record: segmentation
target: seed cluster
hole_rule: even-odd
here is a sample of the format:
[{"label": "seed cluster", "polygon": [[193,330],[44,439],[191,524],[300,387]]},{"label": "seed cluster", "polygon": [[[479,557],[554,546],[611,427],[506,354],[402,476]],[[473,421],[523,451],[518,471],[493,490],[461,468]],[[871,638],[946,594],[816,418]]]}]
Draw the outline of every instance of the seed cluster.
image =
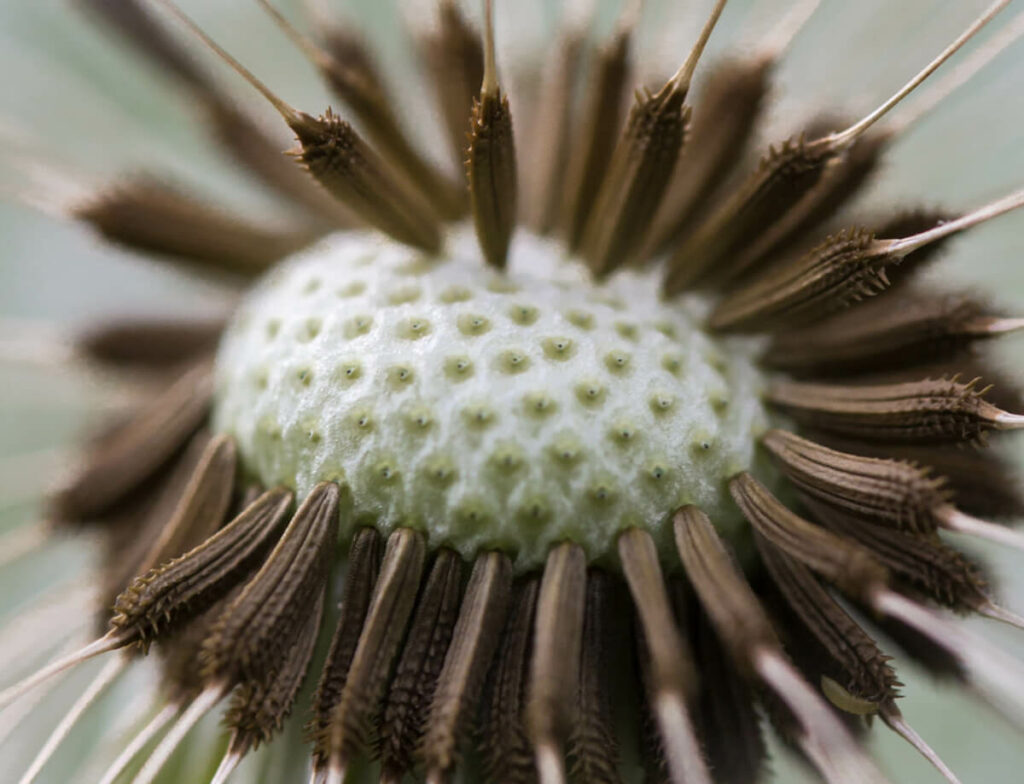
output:
[{"label": "seed cluster", "polygon": [[237,437],[243,461],[267,487],[280,483],[304,493],[319,481],[336,480],[350,488],[353,524],[374,524],[386,531],[404,524],[427,532],[432,544],[448,544],[468,557],[486,545],[508,547],[525,567],[539,564],[552,543],[571,537],[595,557],[610,551],[613,534],[631,524],[660,530],[670,512],[685,503],[700,503],[724,526],[737,519],[725,498],[725,479],[754,462],[754,438],[767,427],[757,373],[749,359],[756,343],[733,339],[727,347],[715,343],[696,327],[701,302],[669,309],[658,301],[653,277],[628,273],[603,286],[584,283],[583,270],[564,263],[553,246],[533,237],[519,238],[507,277],[485,269],[473,254],[469,236],[453,238],[453,254],[434,261],[367,235],[354,234],[325,243],[279,268],[252,294],[228,332],[219,357],[216,427]]}]

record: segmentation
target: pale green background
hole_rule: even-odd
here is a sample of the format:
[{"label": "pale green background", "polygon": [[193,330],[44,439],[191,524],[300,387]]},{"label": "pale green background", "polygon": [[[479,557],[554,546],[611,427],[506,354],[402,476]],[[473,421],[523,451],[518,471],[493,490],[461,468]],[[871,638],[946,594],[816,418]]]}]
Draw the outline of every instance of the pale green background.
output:
[{"label": "pale green background", "polygon": [[[167,172],[257,216],[275,214],[274,202],[216,157],[187,113],[187,101],[146,65],[126,55],[74,13],[68,0],[0,0],[0,197],[24,183],[12,162],[24,164],[31,154],[10,137],[28,138],[41,159],[95,180],[144,166]],[[85,230],[7,201],[0,203],[0,316],[66,325],[114,311],[153,313],[207,312],[218,307],[218,291],[186,281],[174,272],[101,245]],[[817,106],[864,110],[889,92],[950,39],[987,3],[976,0],[883,0],[875,2],[825,1],[781,69],[780,101],[773,116],[771,140],[780,140]],[[901,203],[968,207],[1024,184],[1024,47],[1018,45],[897,145],[872,197],[882,211]],[[901,703],[910,722],[938,749],[966,783],[1020,782],[1024,768],[1023,740],[969,697],[935,689],[914,667],[901,666],[908,697]],[[64,443],[110,392],[97,385],[85,386],[64,374],[7,363],[0,365],[0,455],[17,456]],[[328,100],[308,67],[248,0],[181,0],[204,25],[295,105],[315,112]],[[952,286],[978,284],[1008,306],[1024,309],[1024,215],[1010,216],[957,242],[948,259],[931,274]],[[71,544],[0,571],[0,618],[83,558],[80,546]],[[539,30],[558,16],[553,3],[497,0],[501,51],[529,50]],[[337,0],[382,45],[383,59],[394,69],[408,66],[408,49],[387,2]],[[667,68],[692,36],[693,24],[668,24],[670,8],[703,8],[709,3],[654,1],[643,50]],[[749,41],[787,4],[778,0],[731,2],[710,49],[734,40]],[[66,693],[0,750],[0,781],[15,780],[68,697]],[[873,735],[872,746],[895,783],[939,782],[928,766],[883,728]],[[36,513],[31,504],[3,512],[2,498],[45,480],[45,473],[21,463],[0,463],[0,531]],[[91,721],[72,738],[40,782],[58,782],[105,730],[101,721]],[[992,554],[1008,604],[1024,610],[1024,554]],[[977,623],[982,632],[1024,656],[1024,633]],[[426,107],[411,81],[402,81],[408,109],[422,118]],[[782,758],[775,763],[778,782],[804,779]],[[1021,340],[1011,340],[1002,350],[1011,367],[1024,355]],[[94,670],[76,676],[81,684]]]}]

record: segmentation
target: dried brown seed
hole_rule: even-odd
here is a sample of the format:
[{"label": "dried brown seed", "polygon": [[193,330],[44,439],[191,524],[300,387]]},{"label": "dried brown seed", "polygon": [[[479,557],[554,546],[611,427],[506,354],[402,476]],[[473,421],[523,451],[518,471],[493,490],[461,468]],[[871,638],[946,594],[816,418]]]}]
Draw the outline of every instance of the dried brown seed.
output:
[{"label": "dried brown seed", "polygon": [[485,39],[485,66],[479,100],[474,102],[469,131],[466,168],[471,204],[478,241],[486,262],[497,268],[504,268],[512,233],[516,220],[518,195],[516,154],[511,112],[507,97],[502,94],[497,77],[494,50],[492,7],[488,1],[486,18],[487,32]]},{"label": "dried brown seed", "polygon": [[72,208],[72,216],[90,225],[109,241],[146,254],[185,264],[201,272],[227,274],[251,278],[259,275],[275,263],[315,240],[319,234],[306,229],[288,229],[274,230],[261,227],[200,201],[179,188],[150,177],[144,176],[125,180]]},{"label": "dried brown seed", "polygon": [[411,620],[409,633],[389,689],[380,730],[380,752],[384,774],[394,781],[400,781],[402,776],[413,769],[415,762],[414,756],[424,732],[430,703],[456,623],[461,595],[462,560],[453,550],[440,549]]},{"label": "dried brown seed", "polygon": [[[869,705],[860,705],[858,709],[867,712],[875,712],[898,697],[896,675],[888,663],[889,658],[882,653],[873,639],[827,592],[808,569],[759,536],[756,542],[763,561],[790,609],[839,669],[844,678],[836,685],[848,694]],[[825,691],[834,705],[842,691],[835,691],[831,696]],[[849,703],[836,706],[849,711],[858,705]]]},{"label": "dried brown seed", "polygon": [[379,534],[373,528],[361,528],[354,534],[348,556],[348,565],[341,597],[341,609],[326,662],[313,699],[313,717],[307,729],[314,743],[316,766],[321,767],[326,764],[330,721],[341,696],[371,601],[378,576],[383,544]]},{"label": "dried brown seed", "polygon": [[564,759],[566,741],[575,722],[586,596],[586,557],[582,548],[569,542],[552,548],[546,561],[537,604],[532,656],[525,715],[528,734],[532,742],[541,780],[548,782],[565,781]]},{"label": "dried brown seed", "polygon": [[504,781],[510,784],[531,784],[537,780],[537,772],[532,749],[524,721],[524,706],[526,702],[535,614],[540,584],[539,577],[530,577],[514,588],[512,603],[488,682],[489,694],[485,697],[481,753],[484,778],[488,781]]},{"label": "dried brown seed", "polygon": [[676,625],[654,543],[649,533],[637,529],[631,529],[618,536],[618,550],[625,575],[641,624],[648,668],[647,685],[650,709],[658,726],[662,749],[673,784],[684,782],[711,783],[710,775],[698,744],[687,708],[688,699],[695,696],[697,685],[691,654]]},{"label": "dried brown seed", "polygon": [[421,533],[405,528],[398,528],[389,536],[374,592],[340,697],[330,716],[326,754],[331,769],[345,771],[358,752],[370,750],[375,741],[375,731],[394,662],[398,655],[408,621],[415,603],[426,554],[426,543]]},{"label": "dried brown seed", "polygon": [[278,669],[305,624],[311,605],[323,591],[332,564],[333,548],[337,540],[339,487],[330,481],[316,485],[295,513],[283,534],[258,571],[221,615],[204,644],[204,678],[210,683],[266,683]]},{"label": "dried brown seed", "polygon": [[99,443],[86,455],[83,468],[52,500],[54,517],[59,520],[89,520],[98,516],[149,478],[175,454],[198,428],[208,412],[212,393],[211,368],[205,363],[187,371],[173,384],[144,404],[142,408]]},{"label": "dried brown seed", "polygon": [[613,152],[583,232],[582,250],[595,274],[604,276],[619,266],[632,262],[639,251],[669,183],[683,145],[690,113],[684,106],[695,68],[726,2],[720,0],[715,6],[688,58],[673,77],[655,94],[639,93],[627,120],[626,127]]},{"label": "dried brown seed", "polygon": [[745,471],[733,478],[729,484],[730,492],[746,518],[758,534],[850,595],[867,601],[874,592],[885,585],[888,577],[887,572],[867,550],[797,516],[774,497],[767,488]]},{"label": "dried brown seed", "polygon": [[469,25],[454,0],[442,0],[438,4],[439,17],[437,30],[423,38],[423,51],[426,65],[433,82],[441,116],[444,122],[454,159],[460,166],[465,160],[467,119],[472,115],[474,98],[478,95],[484,72],[484,48],[479,34]]},{"label": "dried brown seed", "polygon": [[763,442],[791,481],[804,492],[849,512],[898,528],[918,533],[934,531],[937,527],[936,512],[949,504],[949,493],[945,490],[943,478],[930,476],[928,471],[908,462],[859,456],[830,449],[785,431],[772,430],[763,437]]},{"label": "dried brown seed", "polygon": [[473,568],[453,635],[431,704],[431,708],[419,754],[425,765],[429,782],[443,782],[457,761],[458,747],[479,700],[484,680],[500,637],[509,604],[512,584],[512,566],[507,556],[497,551],[478,556]]},{"label": "dried brown seed", "polygon": [[763,360],[770,366],[801,374],[837,375],[905,368],[954,356],[973,341],[1002,334],[1023,325],[1016,319],[1003,319],[986,314],[985,308],[974,299],[960,295],[936,295],[905,292],[894,292],[807,328],[778,333]]},{"label": "dried brown seed", "polygon": [[802,424],[855,439],[917,444],[937,444],[960,441],[978,442],[987,431],[1016,429],[1024,425],[1024,417],[1000,410],[983,399],[984,389],[979,390],[977,379],[966,384],[954,379],[931,379],[915,382],[857,387],[796,382],[780,382],[772,386],[767,399]]},{"label": "dried brown seed", "polygon": [[614,618],[610,603],[611,577],[603,571],[592,569],[588,571],[578,694],[577,719],[569,737],[570,780],[581,783],[604,784],[618,784],[621,780],[618,772],[619,758],[618,742],[613,728],[612,697],[607,678],[609,659],[608,651],[610,631]]},{"label": "dried brown seed", "polygon": [[136,578],[116,600],[110,631],[130,642],[139,642],[144,645],[156,635],[168,632],[180,623],[199,614],[251,573],[276,541],[293,498],[290,491],[280,488],[266,492],[239,516],[197,548]]},{"label": "dried brown seed", "polygon": [[459,188],[422,156],[403,129],[395,112],[398,102],[388,90],[372,55],[360,38],[334,28],[327,29],[332,48],[321,47],[296,29],[268,0],[257,0],[278,25],[296,44],[318,70],[330,89],[345,102],[385,160],[438,209],[441,216],[447,219],[459,219],[464,209],[464,198]]},{"label": "dried brown seed", "polygon": [[75,350],[90,361],[117,369],[167,369],[186,362],[195,361],[214,352],[226,323],[223,319],[181,319],[135,318],[127,317],[106,320],[81,332],[74,337]]},{"label": "dried brown seed", "polygon": [[588,91],[580,117],[578,139],[571,147],[565,182],[563,217],[568,247],[573,253],[581,248],[586,223],[590,215],[595,198],[607,171],[620,129],[628,79],[631,71],[630,54],[634,24],[630,21],[619,25],[608,42],[599,48],[592,58],[593,62],[587,79]]}]

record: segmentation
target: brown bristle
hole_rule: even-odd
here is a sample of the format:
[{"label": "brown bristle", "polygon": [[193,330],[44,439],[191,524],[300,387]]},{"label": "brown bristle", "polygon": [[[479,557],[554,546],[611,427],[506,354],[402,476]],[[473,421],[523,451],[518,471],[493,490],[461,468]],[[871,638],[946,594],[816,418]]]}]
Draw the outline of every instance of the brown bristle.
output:
[{"label": "brown bristle", "polygon": [[779,382],[772,386],[768,398],[772,404],[783,409],[796,420],[810,427],[861,440],[886,440],[897,443],[936,444],[955,442],[978,442],[989,430],[1020,428],[1022,420],[1018,415],[1005,412],[985,401],[977,379],[966,384],[954,378],[869,386],[826,385],[797,382]]},{"label": "brown bristle", "polygon": [[441,0],[438,4],[438,29],[424,38],[423,45],[425,63],[433,83],[441,116],[445,126],[454,161],[461,165],[465,162],[467,120],[472,114],[475,96],[478,96],[484,73],[484,48],[480,35],[467,23],[455,0]]},{"label": "brown bristle", "polygon": [[249,576],[276,542],[292,502],[292,492],[277,488],[266,493],[234,520],[197,548],[136,578],[116,600],[110,631],[127,641],[147,645],[155,636],[169,632],[176,626],[197,615]]},{"label": "brown bristle", "polygon": [[887,572],[868,550],[807,521],[792,512],[773,496],[767,488],[748,473],[741,473],[730,481],[729,488],[734,499],[757,534],[814,571],[849,595],[857,597],[868,597],[888,580]]},{"label": "brown bristle", "polygon": [[409,633],[389,689],[380,730],[380,753],[383,771],[395,781],[414,768],[416,751],[426,727],[428,709],[452,636],[458,613],[463,565],[461,558],[451,550],[441,549],[438,553],[411,620]]},{"label": "brown bristle", "polygon": [[142,406],[128,421],[121,424],[85,455],[83,468],[52,499],[54,514],[57,520],[80,521],[94,519],[137,487],[168,461],[188,440],[208,414],[212,393],[211,368],[205,363],[186,372],[172,385]]},{"label": "brown bristle", "polygon": [[563,205],[563,220],[568,248],[574,252],[580,249],[586,224],[599,188],[604,180],[620,130],[628,81],[631,71],[630,54],[633,32],[632,25],[619,26],[610,40],[595,53],[586,82],[588,90],[578,124],[578,137],[570,149]]},{"label": "brown bristle", "polygon": [[332,92],[345,102],[383,158],[427,199],[435,205],[444,219],[457,219],[464,212],[464,199],[460,189],[432,166],[414,146],[403,129],[395,111],[398,102],[389,92],[371,54],[356,36],[334,33],[334,43],[345,60],[338,60],[330,52],[302,34],[267,0],[257,0],[279,26],[297,44],[319,71]]},{"label": "brown bristle", "polygon": [[75,350],[89,361],[115,369],[169,369],[191,361],[198,361],[214,352],[226,324],[224,319],[185,319],[130,317],[109,318],[77,333],[74,338]]},{"label": "brown bristle", "polygon": [[325,752],[331,769],[345,771],[357,753],[370,750],[375,742],[375,732],[393,665],[398,656],[406,627],[413,610],[426,555],[426,544],[422,535],[410,529],[399,528],[389,536],[374,591],[342,691],[329,719]]},{"label": "brown bristle", "polygon": [[526,703],[535,615],[540,583],[539,577],[531,577],[516,586],[509,613],[491,672],[488,679],[490,693],[485,697],[481,746],[482,766],[486,780],[500,780],[515,784],[533,784],[536,780],[536,767],[524,720],[524,707]]},{"label": "brown bristle", "polygon": [[153,179],[144,177],[126,181],[98,194],[95,198],[72,208],[73,216],[91,226],[111,242],[131,249],[191,266],[202,272],[223,273],[251,278],[263,272],[275,263],[316,239],[317,233],[309,230],[275,231],[264,229],[197,200],[179,189]]},{"label": "brown bristle", "polygon": [[373,528],[359,528],[353,537],[348,556],[348,565],[341,596],[341,609],[326,661],[313,700],[313,718],[307,728],[314,743],[315,766],[322,768],[326,763],[330,723],[344,688],[377,580],[383,544],[379,534]]},{"label": "brown bristle", "polygon": [[459,745],[466,733],[482,691],[483,683],[499,641],[510,602],[512,583],[512,565],[507,556],[496,551],[479,556],[474,564],[453,636],[433,697],[426,728],[418,755],[425,766],[428,782],[444,782],[459,756]]}]

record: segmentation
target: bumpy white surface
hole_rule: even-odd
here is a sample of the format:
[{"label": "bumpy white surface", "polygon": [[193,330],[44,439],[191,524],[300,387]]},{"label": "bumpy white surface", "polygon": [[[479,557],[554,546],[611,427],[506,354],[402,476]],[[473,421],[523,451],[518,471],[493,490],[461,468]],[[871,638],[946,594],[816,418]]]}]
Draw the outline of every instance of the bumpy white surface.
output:
[{"label": "bumpy white surface", "polygon": [[750,341],[714,342],[695,326],[704,308],[698,300],[661,304],[653,276],[625,272],[601,288],[593,285],[578,264],[564,260],[558,246],[520,232],[505,275],[485,268],[472,237],[460,230],[451,239],[449,257],[435,261],[372,234],[351,233],[334,237],[280,266],[248,296],[225,338],[218,358],[217,428],[235,435],[246,467],[267,486],[282,483],[304,493],[320,480],[338,480],[350,489],[342,518],[344,536],[355,524],[372,523],[385,531],[402,524],[425,530],[432,545],[450,545],[468,558],[483,547],[504,546],[523,568],[540,564],[550,544],[572,538],[598,559],[614,551],[614,534],[632,524],[647,528],[669,547],[668,516],[681,504],[696,503],[728,534],[739,519],[724,480],[753,463],[755,437],[768,426]]}]

